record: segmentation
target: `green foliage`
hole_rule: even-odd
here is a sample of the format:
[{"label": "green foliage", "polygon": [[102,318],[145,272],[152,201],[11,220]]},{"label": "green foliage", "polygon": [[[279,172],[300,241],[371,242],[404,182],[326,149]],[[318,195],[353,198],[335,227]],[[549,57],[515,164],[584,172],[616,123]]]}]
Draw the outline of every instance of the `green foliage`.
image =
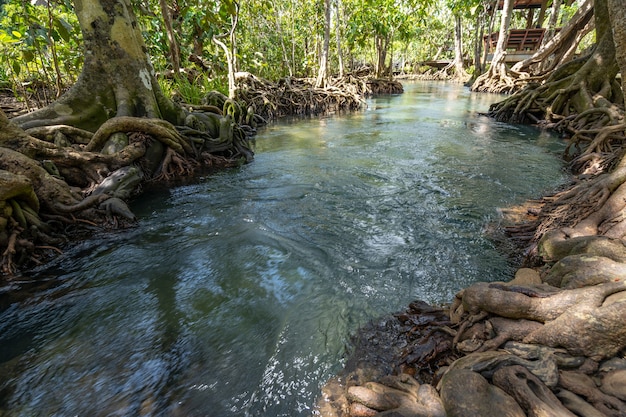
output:
[{"label": "green foliage", "polygon": [[[0,20],[0,55],[2,60],[1,64],[5,74],[15,82],[29,81],[50,84],[70,84],[74,82],[79,73],[82,66],[83,56],[80,46],[81,36],[76,17],[69,3],[62,2],[52,3],[48,6],[36,6],[27,1],[20,3],[7,3],[3,5]],[[61,74],[64,78],[59,81],[57,73]],[[56,57],[56,68],[53,57]]]},{"label": "green foliage", "polygon": [[[316,74],[323,36],[323,0],[167,0],[183,67],[198,71],[199,75],[193,81],[183,77],[160,80],[165,91],[177,94],[191,104],[208,91],[217,89],[224,92],[226,84],[226,62],[223,51],[212,41],[213,37],[229,33],[233,16],[238,11],[239,23],[236,30],[236,69],[274,80],[285,76],[310,77]],[[465,52],[469,56],[476,34],[477,17],[484,16],[489,0],[332,0],[330,72],[335,74],[338,68],[337,29],[340,37],[342,55],[349,71],[363,64],[374,64],[378,47],[388,48],[387,60],[413,68],[417,63],[434,58],[451,58],[454,39],[454,14],[462,16]],[[51,0],[50,6],[33,6],[29,0],[0,1],[0,83],[39,82],[55,84],[58,70],[66,87],[76,79],[82,66],[81,36],[78,23],[69,0]],[[161,75],[172,69],[169,54],[169,46],[159,0],[132,0],[155,71]],[[524,16],[517,12],[513,24],[525,24]],[[205,64],[201,66],[188,58],[193,55],[200,57]],[[565,17],[574,11],[566,8]],[[56,67],[53,58],[56,54],[58,63]],[[231,42],[225,36],[222,41]]]},{"label": "green foliage", "polygon": [[224,94],[228,94],[227,81],[224,76],[217,79],[211,79],[201,76],[191,79],[182,75],[171,79],[165,78],[159,78],[158,81],[161,88],[167,95],[183,102],[196,105],[201,104],[202,98],[206,96],[209,91],[218,91]]}]

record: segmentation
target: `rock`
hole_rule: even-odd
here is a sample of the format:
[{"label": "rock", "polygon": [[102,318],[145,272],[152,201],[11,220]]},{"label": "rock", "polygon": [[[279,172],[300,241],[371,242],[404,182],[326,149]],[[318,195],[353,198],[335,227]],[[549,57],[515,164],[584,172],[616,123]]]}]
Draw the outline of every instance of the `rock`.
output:
[{"label": "rock", "polygon": [[448,417],[526,417],[525,413],[513,398],[501,389],[492,385],[481,375],[466,369],[455,369],[449,371],[442,380],[440,394]]}]

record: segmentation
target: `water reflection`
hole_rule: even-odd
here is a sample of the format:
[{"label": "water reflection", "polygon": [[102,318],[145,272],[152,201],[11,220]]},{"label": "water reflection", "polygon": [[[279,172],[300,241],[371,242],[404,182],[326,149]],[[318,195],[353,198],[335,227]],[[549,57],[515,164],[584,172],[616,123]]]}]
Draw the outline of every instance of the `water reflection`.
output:
[{"label": "water reflection", "polygon": [[528,128],[503,125],[478,115],[495,99],[487,95],[473,95],[459,85],[417,83],[406,86],[406,94],[373,99],[366,111],[345,116],[277,123],[264,130],[258,137],[256,162],[239,169],[223,172],[174,189],[152,189],[133,206],[141,220],[138,228],[112,236],[103,236],[84,243],[39,273],[56,284],[38,291],[32,299],[13,303],[0,313],[0,373],[0,410],[9,416],[67,415],[308,416],[324,381],[339,369],[349,334],[368,319],[402,308],[416,297],[434,303],[447,301],[462,287],[477,280],[504,279],[513,269],[481,232],[486,222],[497,217],[497,208],[536,195],[538,191],[558,184],[562,177],[556,153],[563,147],[557,140]]}]

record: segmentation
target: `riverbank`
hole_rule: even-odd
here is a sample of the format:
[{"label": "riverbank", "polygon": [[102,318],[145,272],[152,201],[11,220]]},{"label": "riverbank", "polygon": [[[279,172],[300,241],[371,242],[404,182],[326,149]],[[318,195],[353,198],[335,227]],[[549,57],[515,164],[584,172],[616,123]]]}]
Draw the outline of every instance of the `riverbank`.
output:
[{"label": "riverbank", "polygon": [[288,116],[309,116],[359,110],[365,105],[365,98],[375,94],[402,93],[402,85],[397,81],[347,75],[330,81],[326,88],[315,88],[314,80],[287,78],[272,83],[248,73],[237,73],[238,96],[234,101],[219,92],[208,92],[201,103],[177,103],[185,114],[184,125],[175,126],[165,121],[126,117],[110,119],[94,133],[64,125],[32,127],[25,132],[8,121],[14,117],[19,117],[52,103],[50,92],[44,86],[19,100],[10,90],[0,95],[1,123],[3,127],[0,143],[3,159],[0,169],[0,252],[2,256],[0,263],[1,281],[8,282],[22,271],[44,264],[62,253],[68,245],[97,229],[111,230],[132,227],[136,217],[127,206],[128,199],[139,194],[142,184],[173,181],[207,172],[235,167],[253,160],[253,139],[257,128],[277,118]]},{"label": "riverbank", "polygon": [[[315,400],[311,398],[339,361],[346,335],[367,317],[410,303],[410,294],[448,294],[452,301],[458,288],[467,287],[459,301],[468,312],[413,303],[410,308],[373,323],[372,330],[356,338],[372,348],[364,349],[389,378],[374,374],[356,354],[346,367],[359,372],[341,385],[345,407],[373,413],[354,404],[364,402],[381,409],[380,397],[371,395],[380,385],[357,386],[374,380],[410,393],[408,402],[394,390],[389,393],[406,406],[441,403],[440,391],[429,388],[456,356],[445,357],[445,351],[433,351],[429,342],[438,341],[434,347],[464,357],[475,354],[503,328],[495,313],[485,321],[478,310],[492,308],[479,299],[484,290],[514,301],[552,299],[545,286],[533,287],[518,281],[505,295],[501,286],[473,287],[475,280],[509,278],[509,266],[503,263],[475,262],[499,257],[482,238],[480,219],[493,218],[492,210],[519,195],[529,195],[546,185],[530,185],[539,178],[557,178],[560,166],[548,148],[537,147],[526,129],[496,123],[467,109],[486,96],[472,97],[462,89],[421,85],[415,101],[405,100],[405,95],[380,98],[370,110],[350,115],[299,121],[267,129],[259,162],[169,192],[144,196],[137,203],[143,222],[129,231],[95,239],[52,265],[53,284],[36,300],[12,307],[1,317],[8,327],[3,334],[3,346],[10,346],[4,368],[14,376],[2,384],[7,408],[35,407],[39,410],[55,410],[55,387],[63,383],[74,412],[103,399],[113,407],[145,401],[186,416],[200,409],[222,415],[302,415]],[[98,400],[85,402],[94,386],[92,374],[106,383],[99,386]],[[77,380],[73,371],[77,362],[87,378]],[[534,171],[553,163],[553,168],[533,177]],[[396,350],[404,362],[392,365]],[[469,334],[454,339],[463,326]],[[476,326],[464,325],[472,316]],[[491,370],[482,377],[492,382]],[[53,368],[54,382],[46,379]],[[550,356],[561,357],[559,349]]]},{"label": "riverbank", "polygon": [[[567,214],[581,209],[569,206],[570,201],[584,201],[596,191],[599,183],[617,174],[579,172],[560,192],[503,211],[510,246],[519,248],[510,255],[523,263],[509,281],[476,283],[460,291],[450,303],[442,307],[432,306],[417,300],[404,310],[368,323],[354,335],[344,369],[324,386],[318,407],[324,417],[408,416],[527,416],[548,415],[571,416],[626,416],[626,331],[622,323],[626,317],[626,248],[622,229],[607,233],[610,227],[596,227],[608,216],[587,209],[582,219]],[[619,200],[608,207],[614,214],[620,212],[622,193],[604,198]],[[604,158],[619,161],[618,154]]]},{"label": "riverbank", "polygon": [[[280,120],[257,132],[255,162],[172,186],[150,186],[129,206],[140,220],[132,229],[95,234],[46,266],[20,279],[47,281],[29,300],[15,303],[1,313],[3,357],[2,405],[11,416],[29,408],[49,412],[89,414],[89,406],[121,411],[143,401],[152,402],[162,414],[241,416],[309,416],[322,384],[339,368],[348,336],[372,318],[405,308],[417,296],[435,303],[451,299],[458,290],[496,271],[503,280],[512,267],[482,233],[485,220],[498,218],[496,208],[561,183],[561,164],[557,157],[564,145],[553,136],[532,140],[531,129],[501,124],[479,115],[494,98],[488,95],[474,96],[457,83],[405,83],[405,94],[373,97],[366,110],[352,113]],[[59,384],[64,386],[63,403],[57,395]],[[95,393],[94,378],[102,382]]]}]

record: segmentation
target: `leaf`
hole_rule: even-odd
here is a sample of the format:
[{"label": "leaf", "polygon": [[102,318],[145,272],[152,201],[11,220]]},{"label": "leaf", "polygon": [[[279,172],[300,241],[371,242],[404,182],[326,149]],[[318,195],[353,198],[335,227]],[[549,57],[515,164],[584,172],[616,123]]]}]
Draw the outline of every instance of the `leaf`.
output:
[{"label": "leaf", "polygon": [[25,63],[27,63],[33,61],[35,57],[33,52],[29,50],[25,50],[21,52]]},{"label": "leaf", "polygon": [[15,38],[4,32],[0,32],[0,43],[7,44],[16,43],[20,42],[20,40]]},{"label": "leaf", "polygon": [[50,33],[50,35],[54,41],[58,42],[61,38],[58,31],[56,30],[52,30]]},{"label": "leaf", "polygon": [[13,61],[12,64],[12,68],[16,76],[19,76],[21,71],[21,66],[19,62],[17,61]]},{"label": "leaf", "polygon": [[59,18],[60,19],[55,19],[54,24],[55,27],[58,34],[64,41],[69,42],[70,38],[70,32],[72,29],[70,25],[65,21],[64,20]]},{"label": "leaf", "polygon": [[14,30],[14,31],[11,32],[14,37],[18,39],[20,39],[22,36],[23,35],[19,32]]},{"label": "leaf", "polygon": [[223,5],[225,6],[227,13],[231,15],[231,16],[235,16],[237,13],[237,5],[235,1],[233,0],[223,0]]}]

